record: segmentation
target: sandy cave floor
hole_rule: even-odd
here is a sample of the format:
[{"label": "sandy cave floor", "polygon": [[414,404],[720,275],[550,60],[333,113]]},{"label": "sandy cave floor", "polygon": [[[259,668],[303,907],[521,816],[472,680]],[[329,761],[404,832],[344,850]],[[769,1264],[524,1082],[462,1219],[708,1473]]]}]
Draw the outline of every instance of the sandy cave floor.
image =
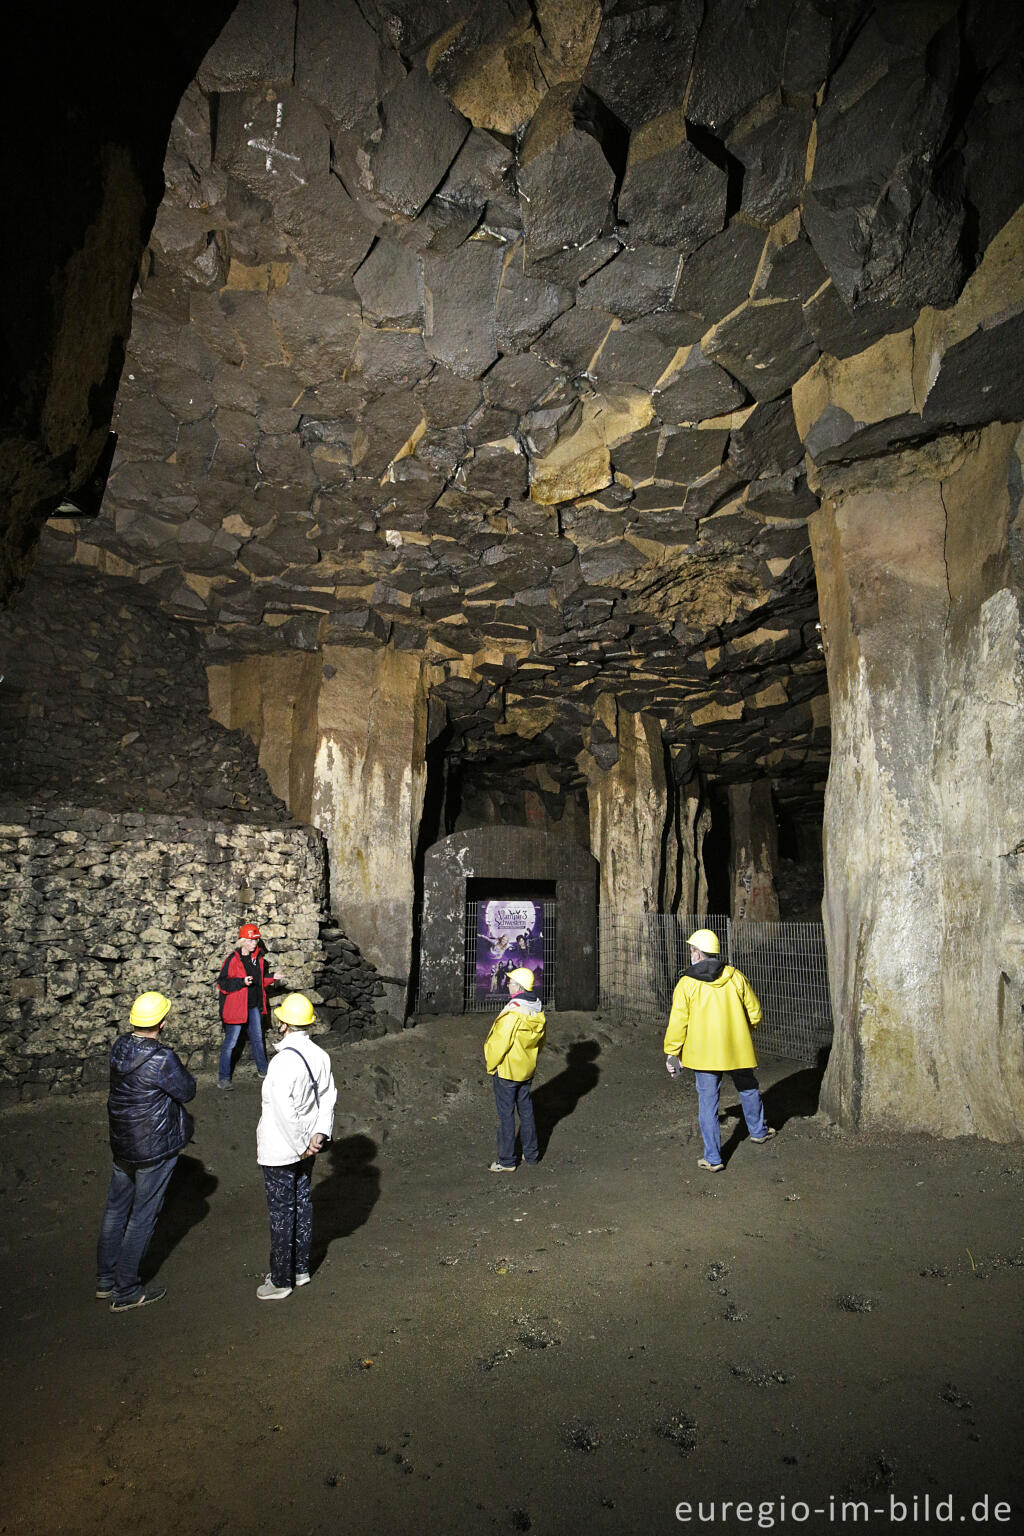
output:
[{"label": "sandy cave floor", "polygon": [[[731,1089],[723,1093],[727,1172],[701,1174],[692,1077],[680,1088],[663,1073],[659,1027],[578,1014],[552,1014],[536,1095],[545,1153],[540,1169],[492,1176],[494,1104],[479,1052],[488,1016],[435,1019],[401,1035],[333,1051],[340,1098],[335,1142],[317,1165],[314,1282],[281,1304],[260,1304],[253,1293],[266,1268],[266,1213],[254,1152],[259,1086],[246,1057],[230,1095],[200,1077],[196,1139],[180,1162],[147,1264],[171,1290],[161,1304],[116,1317],[94,1297],[94,1243],[109,1169],[102,1095],[21,1106],[0,1117],[0,1317],[5,1385],[0,1401],[0,1533],[224,1533],[547,1533],[838,1528],[841,1500],[865,1501],[873,1528],[890,1529],[890,1499],[932,1514],[898,1529],[942,1529],[935,1502],[953,1495],[953,1524],[988,1497],[991,1528],[1024,1530],[1021,1412],[1024,1146],[837,1135],[815,1117],[818,1073],[796,1062],[765,1062],[760,1076],[777,1141],[760,1148],[747,1141]],[[751,1515],[713,1511],[710,1500],[752,1501]],[[688,1525],[675,1519],[681,1500],[695,1505]]]}]

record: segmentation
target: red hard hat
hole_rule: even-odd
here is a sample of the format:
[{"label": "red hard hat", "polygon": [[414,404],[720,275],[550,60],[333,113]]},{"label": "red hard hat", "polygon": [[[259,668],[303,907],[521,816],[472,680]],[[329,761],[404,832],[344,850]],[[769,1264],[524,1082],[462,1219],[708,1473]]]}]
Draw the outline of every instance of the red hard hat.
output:
[{"label": "red hard hat", "polygon": [[246,923],[241,925],[238,931],[238,935],[239,939],[259,939],[261,935],[258,926],[252,923]]}]

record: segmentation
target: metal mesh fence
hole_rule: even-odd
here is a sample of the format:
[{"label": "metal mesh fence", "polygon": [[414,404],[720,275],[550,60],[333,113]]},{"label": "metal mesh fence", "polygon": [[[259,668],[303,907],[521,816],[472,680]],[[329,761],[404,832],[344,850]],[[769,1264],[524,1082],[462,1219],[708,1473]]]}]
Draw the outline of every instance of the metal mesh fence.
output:
[{"label": "metal mesh fence", "polygon": [[823,930],[821,924],[784,922],[732,922],[727,916],[648,913],[628,916],[602,911],[600,921],[600,988],[601,1008],[667,1022],[673,987],[689,961],[686,937],[697,928],[710,928],[719,936],[723,958],[744,972],[761,1001],[764,1017],[756,1036],[758,1052],[812,1061],[832,1040],[832,1019]]},{"label": "metal mesh fence", "polygon": [[[490,993],[476,993],[476,961],[479,902],[471,900],[466,903],[463,989],[464,1011],[494,1012],[508,1000],[507,990],[501,987]],[[549,1012],[554,1003],[557,904],[556,900],[545,900],[543,904],[543,970],[542,995]]]}]

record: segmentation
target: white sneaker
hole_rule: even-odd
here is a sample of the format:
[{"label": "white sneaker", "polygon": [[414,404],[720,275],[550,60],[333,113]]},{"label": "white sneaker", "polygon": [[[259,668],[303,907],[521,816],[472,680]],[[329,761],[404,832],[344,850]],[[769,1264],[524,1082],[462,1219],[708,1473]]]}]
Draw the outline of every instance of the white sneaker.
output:
[{"label": "white sneaker", "polygon": [[294,1284],[296,1288],[310,1283],[311,1277],[308,1272],[296,1272]]},{"label": "white sneaker", "polygon": [[292,1286],[282,1287],[275,1286],[269,1276],[257,1289],[256,1293],[259,1300],[277,1300],[286,1299],[292,1292]]}]

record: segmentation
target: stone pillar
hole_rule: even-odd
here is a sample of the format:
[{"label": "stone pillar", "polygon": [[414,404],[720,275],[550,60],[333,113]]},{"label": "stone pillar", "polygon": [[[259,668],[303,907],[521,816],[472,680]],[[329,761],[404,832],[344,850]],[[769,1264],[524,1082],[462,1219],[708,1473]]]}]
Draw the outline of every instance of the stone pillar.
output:
[{"label": "stone pillar", "polygon": [[664,842],[670,827],[670,797],[659,721],[649,716],[620,710],[611,695],[603,695],[598,702],[598,721],[605,727],[601,734],[615,745],[609,752],[592,738],[590,750],[581,755],[588,784],[591,851],[600,863],[600,906],[617,914],[661,911],[665,876]]},{"label": "stone pillar", "polygon": [[208,671],[212,715],[223,724],[247,731],[258,745],[260,764],[296,819],[311,822],[324,833],[328,849],[331,908],[346,933],[380,974],[385,993],[378,999],[379,1011],[405,1017],[412,950],[415,853],[426,781],[427,704],[419,657],[385,648],[326,647],[321,654],[254,657]]},{"label": "stone pillar", "polygon": [[1012,1140],[1024,1135],[1024,814],[1021,809],[1020,765],[1024,758],[1024,656],[1021,643],[1021,445],[1017,426],[998,424],[832,474],[821,510],[810,520],[834,725],[832,762],[825,803],[825,915],[836,1036],[822,1091],[822,1106],[843,1124]]},{"label": "stone pillar", "polygon": [[380,973],[385,992],[380,1008],[401,1019],[407,1012],[413,934],[414,860],[425,791],[427,706],[418,656],[389,648],[365,649],[326,647],[317,718],[318,741],[312,779],[312,818],[328,844],[332,905],[347,932]]},{"label": "stone pillar", "polygon": [[778,860],[777,828],[770,781],[762,780],[749,784],[730,785],[728,789],[730,824],[732,877],[730,914],[734,921],[771,922],[779,920],[779,905],[775,879]]},{"label": "stone pillar", "polygon": [[667,867],[674,867],[675,852],[666,860],[666,846],[676,833],[671,814],[672,800],[659,721],[620,709],[611,694],[598,699],[597,717],[589,734],[589,744],[579,757],[588,785],[591,852],[599,862],[600,948],[600,997],[606,1005],[627,1007],[635,1000],[630,989],[638,983],[649,986],[650,964],[641,964],[637,979],[632,969],[639,956],[653,953],[652,964],[668,973],[670,963],[664,955],[661,924],[644,922],[644,915],[663,911]]},{"label": "stone pillar", "polygon": [[[676,770],[673,818],[673,833],[666,843],[666,868],[662,910],[689,915],[705,914],[707,910],[707,883],[703,860],[703,843],[710,826],[711,811],[700,776],[696,773],[680,784]],[[679,766],[677,761],[673,766],[677,771]]]}]

